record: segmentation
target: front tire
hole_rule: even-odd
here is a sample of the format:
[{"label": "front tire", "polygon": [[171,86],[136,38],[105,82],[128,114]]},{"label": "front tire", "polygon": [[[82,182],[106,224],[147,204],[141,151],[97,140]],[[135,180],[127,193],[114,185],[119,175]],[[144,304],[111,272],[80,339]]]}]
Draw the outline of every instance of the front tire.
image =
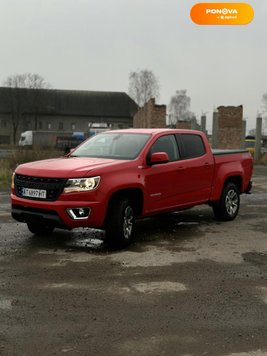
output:
[{"label": "front tire", "polygon": [[105,226],[107,241],[112,247],[124,247],[130,244],[132,240],[133,236],[134,225],[135,219],[135,215],[133,205],[129,199],[125,197],[117,198],[112,201],[108,210],[106,221],[106,226]]},{"label": "front tire", "polygon": [[223,189],[221,197],[219,201],[214,203],[213,206],[213,210],[215,217],[219,220],[226,221],[230,221],[235,219],[238,213],[240,205],[240,196],[239,191],[237,187],[234,183],[228,183]]},{"label": "front tire", "polygon": [[53,232],[54,228],[55,227],[48,226],[43,224],[33,223],[27,223],[27,228],[28,226],[29,231],[36,235],[44,236],[45,235],[49,235]]}]

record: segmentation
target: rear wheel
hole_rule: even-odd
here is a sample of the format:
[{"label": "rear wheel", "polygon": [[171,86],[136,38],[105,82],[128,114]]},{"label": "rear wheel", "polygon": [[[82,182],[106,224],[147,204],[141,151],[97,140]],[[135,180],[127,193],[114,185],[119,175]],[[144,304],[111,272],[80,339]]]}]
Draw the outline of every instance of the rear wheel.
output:
[{"label": "rear wheel", "polygon": [[218,220],[229,221],[235,219],[238,213],[240,204],[240,196],[239,191],[237,187],[234,183],[230,183],[226,184],[223,190],[220,200],[213,205],[213,211],[215,216]]},{"label": "rear wheel", "polygon": [[53,231],[54,229],[55,228],[41,223],[27,223],[28,228],[31,233],[38,235],[50,235]]},{"label": "rear wheel", "polygon": [[131,201],[126,197],[120,197],[122,198],[117,198],[112,201],[108,210],[106,221],[106,228],[105,226],[107,241],[111,246],[119,247],[123,247],[130,244],[132,240],[133,234],[135,217],[133,205]]}]

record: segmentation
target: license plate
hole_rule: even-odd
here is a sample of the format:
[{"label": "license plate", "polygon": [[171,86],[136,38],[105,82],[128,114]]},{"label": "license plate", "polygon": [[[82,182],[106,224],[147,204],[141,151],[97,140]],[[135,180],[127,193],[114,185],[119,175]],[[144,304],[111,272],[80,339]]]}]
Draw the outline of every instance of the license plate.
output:
[{"label": "license plate", "polygon": [[26,197],[36,198],[40,198],[45,199],[46,197],[46,190],[33,189],[27,188],[22,188],[22,195]]}]

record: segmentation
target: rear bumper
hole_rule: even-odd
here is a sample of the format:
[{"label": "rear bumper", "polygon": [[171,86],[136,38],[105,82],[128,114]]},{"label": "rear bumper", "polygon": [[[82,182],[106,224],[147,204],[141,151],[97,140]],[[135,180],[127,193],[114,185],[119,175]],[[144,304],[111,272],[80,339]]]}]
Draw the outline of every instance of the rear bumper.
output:
[{"label": "rear bumper", "polygon": [[[38,223],[38,222],[55,227],[66,229],[70,229],[78,227],[85,227],[100,228],[103,226],[105,217],[105,207],[100,202],[76,201],[66,201],[60,200],[51,202],[51,201],[30,200],[21,198],[12,193],[11,198],[12,205],[11,212],[13,218],[18,221],[27,223],[32,222]],[[89,208],[89,213],[88,217],[80,219],[74,219],[68,212],[69,209],[78,209],[81,208]]]}]

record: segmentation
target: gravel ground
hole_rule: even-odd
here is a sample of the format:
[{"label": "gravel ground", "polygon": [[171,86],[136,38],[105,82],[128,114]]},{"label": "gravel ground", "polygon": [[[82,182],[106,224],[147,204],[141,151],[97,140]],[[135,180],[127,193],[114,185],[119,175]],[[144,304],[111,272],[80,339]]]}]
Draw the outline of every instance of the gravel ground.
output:
[{"label": "gravel ground", "polygon": [[256,355],[267,355],[267,167],[259,166],[255,169],[253,194],[242,196],[240,214],[234,222],[216,223],[209,207],[203,206],[182,212],[144,220],[137,223],[136,240],[128,249],[117,251],[108,250],[103,240],[104,236],[100,230],[80,229],[68,232],[57,230],[53,235],[41,238],[31,234],[24,224],[15,223],[10,216],[10,206],[7,192],[0,193],[0,355],[127,355]]}]

